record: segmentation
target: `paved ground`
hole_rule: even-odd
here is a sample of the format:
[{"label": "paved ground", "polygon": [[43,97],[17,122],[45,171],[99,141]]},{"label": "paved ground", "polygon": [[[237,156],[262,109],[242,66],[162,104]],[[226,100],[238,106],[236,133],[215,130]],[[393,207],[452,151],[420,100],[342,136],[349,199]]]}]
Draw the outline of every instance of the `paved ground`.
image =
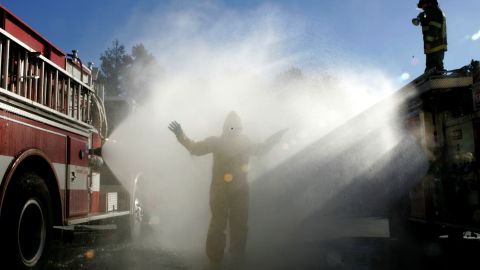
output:
[{"label": "paved ground", "polygon": [[179,255],[173,252],[165,250],[157,244],[148,241],[132,243],[121,242],[96,235],[76,235],[73,241],[69,243],[62,243],[56,244],[46,268],[54,270],[62,270],[67,269],[72,270],[76,269],[107,270],[147,270],[158,269],[173,270],[188,269],[186,265],[182,260]]},{"label": "paved ground", "polygon": [[344,238],[324,242],[306,243],[295,248],[298,252],[289,253],[293,262],[288,265],[299,267],[297,269],[375,269],[401,270],[408,269],[478,269],[479,265],[476,259],[480,251],[480,242],[477,240],[462,240],[453,243],[447,239],[439,239],[435,241],[420,243],[410,243],[400,242],[384,238]]},{"label": "paved ground", "polygon": [[[445,238],[441,238],[428,242],[402,242],[388,238],[381,232],[385,227],[385,221],[380,220],[376,223],[371,220],[358,222],[362,224],[359,231],[347,230],[345,235],[338,234],[326,239],[305,238],[281,247],[268,248],[250,253],[244,269],[350,269],[354,270],[373,269],[401,270],[408,269],[478,269],[478,254],[480,254],[480,240],[473,238],[454,241]],[[193,269],[202,269],[202,265],[198,263],[192,263],[190,255],[178,253],[163,249],[157,244],[146,241],[137,243],[115,243],[106,238],[84,234],[76,236],[72,243],[58,245],[54,250],[54,254],[50,259],[47,269],[59,270],[70,269],[114,270]],[[378,224],[378,230],[372,231],[373,224]],[[196,254],[198,262],[203,254]],[[232,267],[224,267],[224,269],[235,269]]]}]

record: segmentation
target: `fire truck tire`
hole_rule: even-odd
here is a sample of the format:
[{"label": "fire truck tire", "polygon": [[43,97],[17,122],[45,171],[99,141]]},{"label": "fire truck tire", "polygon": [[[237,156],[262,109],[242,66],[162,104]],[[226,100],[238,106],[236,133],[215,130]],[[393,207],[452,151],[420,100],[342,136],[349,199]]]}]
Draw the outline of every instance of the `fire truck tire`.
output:
[{"label": "fire truck tire", "polygon": [[52,219],[51,202],[48,189],[43,179],[38,174],[27,172],[13,179],[7,191],[7,196],[5,200],[4,214],[4,218],[2,242],[2,265],[11,265],[12,269],[42,269],[47,260],[48,254],[50,249],[52,232]]}]

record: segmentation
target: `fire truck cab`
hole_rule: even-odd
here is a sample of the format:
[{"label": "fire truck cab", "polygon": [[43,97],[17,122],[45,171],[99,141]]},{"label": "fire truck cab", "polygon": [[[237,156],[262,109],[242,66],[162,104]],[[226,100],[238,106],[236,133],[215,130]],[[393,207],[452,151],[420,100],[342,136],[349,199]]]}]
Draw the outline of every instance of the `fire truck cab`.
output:
[{"label": "fire truck cab", "polygon": [[413,134],[422,148],[428,161],[428,168],[425,176],[417,182],[416,186],[409,188],[402,201],[397,207],[393,209],[391,224],[391,234],[395,237],[406,233],[412,236],[427,237],[436,237],[440,235],[447,235],[451,238],[460,237],[467,231],[480,232],[480,94],[480,62],[472,60],[470,64],[462,68],[439,75],[426,74],[419,77],[403,88],[399,92],[408,93],[403,113],[407,130]]},{"label": "fire truck cab", "polygon": [[90,66],[84,65],[75,50],[70,54],[66,54],[7,9],[0,4],[0,256],[4,265],[9,265],[14,269],[35,269],[42,266],[52,241],[66,231],[74,231],[78,228],[95,230],[107,224],[120,226],[129,231],[138,219],[138,206],[135,202],[135,186],[139,179],[134,179],[126,186],[108,176],[102,174],[103,161],[99,151],[107,137],[107,122],[104,104]]}]

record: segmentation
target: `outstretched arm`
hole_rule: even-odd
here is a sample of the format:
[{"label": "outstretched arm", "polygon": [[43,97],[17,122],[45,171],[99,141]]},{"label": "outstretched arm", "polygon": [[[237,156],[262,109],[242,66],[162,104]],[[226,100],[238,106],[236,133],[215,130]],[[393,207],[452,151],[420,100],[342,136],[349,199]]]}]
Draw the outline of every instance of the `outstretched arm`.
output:
[{"label": "outstretched arm", "polygon": [[169,124],[168,129],[172,131],[176,135],[177,139],[191,154],[201,156],[199,155],[204,155],[212,152],[214,143],[211,137],[203,141],[196,142],[188,138],[183,131],[181,126],[178,122],[174,121]]},{"label": "outstretched arm", "polygon": [[177,139],[184,136],[184,134],[183,130],[181,126],[178,122],[174,121],[169,124],[168,129],[174,133],[176,135]]},{"label": "outstretched arm", "polygon": [[262,155],[267,153],[279,142],[282,137],[288,130],[289,129],[284,129],[275,133],[265,140],[265,143],[255,144],[252,150],[252,154],[257,155]]}]

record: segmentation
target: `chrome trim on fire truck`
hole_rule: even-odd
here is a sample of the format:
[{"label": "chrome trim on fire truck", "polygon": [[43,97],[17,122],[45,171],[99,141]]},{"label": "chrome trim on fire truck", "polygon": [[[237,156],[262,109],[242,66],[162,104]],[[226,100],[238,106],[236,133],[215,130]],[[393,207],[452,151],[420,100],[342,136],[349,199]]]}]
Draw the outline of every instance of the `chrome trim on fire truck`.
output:
[{"label": "chrome trim on fire truck", "polygon": [[90,222],[91,221],[99,220],[109,218],[119,217],[127,215],[131,214],[130,213],[130,211],[122,211],[120,212],[112,212],[104,214],[93,215],[86,217],[82,218],[78,218],[66,220],[68,225],[73,225]]},{"label": "chrome trim on fire truck", "polygon": [[[41,116],[13,106],[7,104],[1,101],[1,95],[0,96],[0,109],[28,118],[32,120],[38,121],[45,124],[65,130],[73,133],[87,137],[89,136],[88,129],[81,128],[84,130],[82,130],[79,128],[75,129],[75,128],[43,117]],[[67,135],[63,134],[42,128],[16,120],[10,118],[2,115],[2,118],[22,124],[31,127],[35,127],[35,128],[59,135],[65,136]],[[4,89],[0,88],[0,94],[4,93]]]},{"label": "chrome trim on fire truck", "polygon": [[84,232],[95,231],[116,230],[117,228],[116,224],[107,224],[103,225],[79,225],[59,226],[53,226],[54,229],[57,229],[67,231],[80,231]]},{"label": "chrome trim on fire truck", "polygon": [[[38,56],[43,60],[50,65],[54,67],[72,79],[88,89],[89,91],[93,92],[93,91],[90,86],[81,81],[73,76],[73,75],[68,73],[67,71],[48,59],[42,55]],[[31,52],[37,52],[31,48],[27,45],[5,30],[1,28],[0,29],[0,33],[4,35],[8,38],[17,43],[17,44],[21,46],[25,49]]]},{"label": "chrome trim on fire truck", "polygon": [[[52,114],[61,118],[63,118],[60,120],[66,120],[72,123],[73,124],[79,125],[85,128],[90,128],[92,127],[88,124],[72,117],[59,112],[42,104],[33,101],[27,98],[18,95],[13,93],[12,92],[0,87],[0,94],[7,96],[9,96],[5,98],[9,98],[13,99],[18,102],[21,102],[20,106],[22,105],[26,105],[30,107],[33,106],[37,109],[39,109],[43,112],[50,114]],[[10,101],[12,100],[7,100]]]},{"label": "chrome trim on fire truck", "polygon": [[[13,122],[29,127],[46,132],[60,136],[64,137],[68,137],[64,134],[56,132],[46,129],[33,125],[27,123],[14,119],[1,115],[0,114],[0,118]],[[1,104],[0,103],[0,108],[2,108]]]}]

